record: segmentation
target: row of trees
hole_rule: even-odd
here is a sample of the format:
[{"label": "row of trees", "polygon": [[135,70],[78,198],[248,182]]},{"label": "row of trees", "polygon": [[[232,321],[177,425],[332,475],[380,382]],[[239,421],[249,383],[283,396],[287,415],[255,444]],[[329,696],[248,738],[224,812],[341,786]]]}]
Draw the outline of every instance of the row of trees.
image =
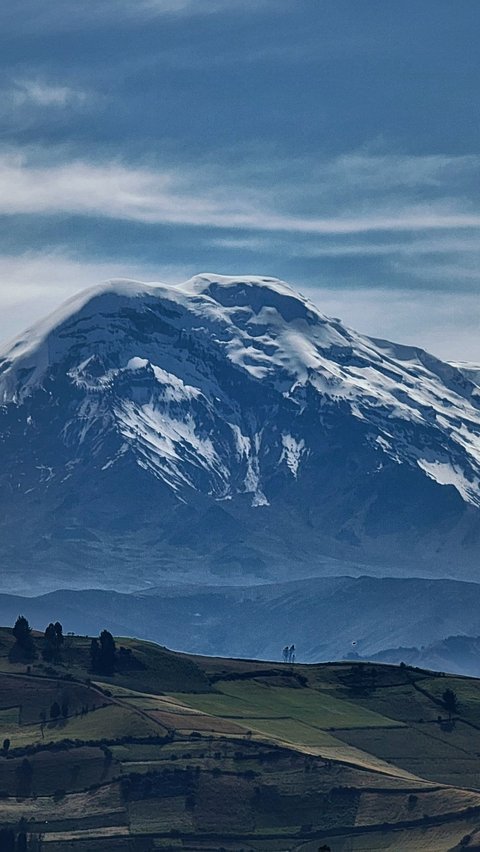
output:
[{"label": "row of trees", "polygon": [[[91,672],[106,675],[111,675],[115,673],[116,647],[114,638],[108,630],[103,630],[97,638],[92,639],[90,649]],[[20,614],[15,623],[12,632],[15,639],[15,644],[10,655],[11,659],[15,661],[31,662],[36,658],[37,652],[32,634],[32,630],[27,619]],[[62,624],[58,621],[49,623],[44,633],[41,651],[42,657],[46,662],[62,662],[62,650],[65,640]],[[63,711],[62,707],[58,713],[56,707],[51,706],[54,712],[52,718],[58,717]],[[129,653],[126,649],[121,648],[124,657]]]},{"label": "row of trees", "polygon": [[[32,630],[27,619],[24,615],[19,615],[12,630],[15,642],[10,655],[12,660],[21,660],[25,662],[31,662],[36,658],[37,652],[32,634]],[[59,621],[48,625],[44,633],[42,651],[41,649],[42,656],[45,661],[53,661],[58,662],[61,658],[61,650],[64,642],[63,627]]]},{"label": "row of trees", "polygon": [[283,661],[293,663],[295,662],[295,645],[292,644],[291,646],[286,645],[283,649],[282,652]]},{"label": "row of trees", "polygon": [[[135,658],[130,649],[121,646],[117,654],[116,644],[112,634],[108,630],[104,629],[97,638],[92,639],[90,647],[90,668],[93,673],[104,675],[113,675],[117,667],[121,670],[134,667],[141,667],[141,663]],[[29,623],[25,616],[19,615],[12,630],[16,642],[10,653],[10,661],[31,663],[37,656],[37,650]],[[42,657],[46,662],[63,663],[62,650],[66,647],[62,624],[57,621],[49,623],[44,632],[41,648]],[[60,714],[64,715],[62,706],[59,714],[54,707],[54,713],[50,718],[57,718]],[[67,639],[72,635],[68,634]]]},{"label": "row of trees", "polygon": [[136,658],[131,649],[121,645],[117,652],[116,644],[112,635],[108,630],[104,629],[97,638],[92,639],[90,647],[90,667],[92,672],[103,675],[113,675],[118,669],[120,672],[132,669],[144,668],[144,665]]}]

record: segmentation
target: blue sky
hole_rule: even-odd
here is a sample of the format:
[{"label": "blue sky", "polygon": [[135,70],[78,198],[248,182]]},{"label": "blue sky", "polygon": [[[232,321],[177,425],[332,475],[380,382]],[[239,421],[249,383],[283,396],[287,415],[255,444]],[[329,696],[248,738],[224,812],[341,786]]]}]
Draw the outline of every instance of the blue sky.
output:
[{"label": "blue sky", "polygon": [[156,0],[48,0],[18,0],[0,7],[0,337],[12,335],[80,288],[116,276],[177,282],[199,271],[271,275],[286,279],[314,299],[321,309],[368,333],[422,345],[445,358],[480,360],[480,184],[479,177],[480,7],[477,0]]}]

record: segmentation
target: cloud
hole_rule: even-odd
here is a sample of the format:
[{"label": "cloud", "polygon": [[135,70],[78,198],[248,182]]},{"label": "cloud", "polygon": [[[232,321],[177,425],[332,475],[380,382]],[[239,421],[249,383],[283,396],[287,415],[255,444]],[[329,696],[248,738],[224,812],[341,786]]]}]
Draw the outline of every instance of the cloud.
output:
[{"label": "cloud", "polygon": [[48,81],[42,76],[36,74],[7,80],[0,88],[0,120],[4,138],[34,131],[44,132],[59,124],[59,119],[65,125],[71,122],[74,110],[83,120],[88,110],[101,104],[103,99],[98,93],[89,92],[61,83]]},{"label": "cloud", "polygon": [[81,30],[92,30],[98,27],[142,24],[150,19],[163,16],[178,17],[180,22],[185,15],[198,17],[215,14],[228,13],[237,10],[249,15],[268,7],[276,11],[276,5],[281,0],[134,0],[98,0],[93,4],[88,4],[81,0],[54,0],[48,3],[40,3],[36,0],[17,0],[14,15],[8,5],[0,6],[0,30],[5,34],[14,32],[16,36],[27,34],[37,36],[43,33],[77,32]]},{"label": "cloud", "polygon": [[[399,257],[416,258],[425,255],[477,255],[480,262],[480,242],[476,232],[454,232],[450,234],[429,234],[427,239],[421,239],[409,233],[400,241],[392,241],[386,238],[381,242],[373,241],[369,234],[361,241],[353,242],[349,239],[330,239],[328,235],[320,240],[313,238],[298,240],[288,248],[289,255],[300,259],[389,257],[394,261]],[[282,239],[275,236],[247,236],[212,237],[209,241],[212,246],[235,251],[258,253],[278,252],[282,246]]]},{"label": "cloud", "polygon": [[[453,300],[449,293],[438,293],[433,300],[431,293],[390,287],[350,288],[335,289],[300,280],[290,282],[311,298],[326,315],[339,317],[347,324],[364,333],[422,347],[445,359],[480,361],[480,347],[478,341],[478,328],[480,324],[480,301],[475,293],[458,293]],[[88,260],[72,257],[63,252],[31,253],[21,255],[0,255],[0,341],[6,340],[55,308],[64,300],[80,290],[112,278],[123,277],[146,281],[161,281],[174,284],[187,279],[201,270],[192,266],[173,265],[167,266],[149,264],[144,262],[119,263],[112,260]]]},{"label": "cloud", "polygon": [[433,299],[431,292],[406,290],[401,288],[379,287],[357,289],[347,288],[336,290],[329,288],[311,286],[307,284],[299,288],[315,302],[325,315],[340,317],[344,323],[365,334],[421,347],[446,360],[465,360],[480,363],[480,346],[478,336],[480,321],[480,302],[477,293],[459,293],[453,299],[451,293],[436,293]]},{"label": "cloud", "polygon": [[442,187],[448,179],[471,174],[472,170],[478,166],[478,157],[473,155],[459,156],[450,156],[441,154],[414,156],[410,155],[375,152],[367,148],[363,151],[343,154],[319,166],[321,176],[327,179],[329,185],[340,179],[343,186],[354,192],[360,190],[385,192],[395,189],[409,189],[423,187]]},{"label": "cloud", "polygon": [[440,251],[427,257],[419,259],[409,255],[391,260],[391,267],[406,277],[412,277],[419,281],[423,282],[423,288],[437,291],[441,289],[446,289],[454,292],[459,289],[466,290],[478,290],[480,283],[480,245],[477,245],[477,249],[470,254],[460,248],[456,251],[448,251],[442,256]]},{"label": "cloud", "polygon": [[[200,3],[196,0],[139,0],[137,6],[140,10],[154,14],[182,13],[187,12],[197,15],[201,15],[226,12],[229,12],[236,7],[243,8],[249,12],[256,9],[259,10],[267,6],[274,8],[274,3],[270,0],[204,0]],[[128,6],[131,0],[120,0],[120,5]]]},{"label": "cloud", "polygon": [[[185,225],[224,229],[241,229],[260,232],[288,232],[292,234],[345,235],[377,232],[426,231],[480,228],[480,209],[472,202],[452,195],[452,176],[464,179],[465,158],[432,158],[410,158],[408,174],[411,184],[402,182],[406,163],[393,169],[391,159],[365,157],[353,159],[344,174],[344,158],[315,167],[313,178],[306,165],[296,184],[290,176],[282,191],[267,182],[265,172],[252,170],[250,184],[241,168],[237,174],[227,165],[154,168],[132,166],[117,162],[93,163],[78,159],[60,163],[38,163],[24,153],[4,153],[0,158],[0,214],[66,214],[101,217],[155,224]],[[434,183],[436,194],[432,199],[417,200],[416,191],[425,181]],[[355,188],[355,205],[350,198],[352,184]],[[467,158],[470,171],[477,159]],[[320,182],[316,196],[312,185]],[[441,173],[450,175],[441,184]]]},{"label": "cloud", "polygon": [[191,277],[197,270],[184,266],[156,266],[143,262],[128,262],[118,263],[113,260],[101,261],[79,259],[58,251],[46,253],[28,253],[21,255],[0,255],[0,342],[9,338],[57,307],[61,302],[82,289],[98,284],[111,278],[123,277],[147,281],[160,280],[166,283],[174,283]]},{"label": "cloud", "polygon": [[39,79],[26,79],[22,80],[15,80],[12,88],[10,92],[10,98],[13,102],[15,106],[24,106],[51,107],[62,108],[67,106],[83,104],[87,99],[87,94],[82,91],[76,90],[64,85],[58,85],[50,84]]},{"label": "cloud", "polygon": [[246,236],[228,236],[226,237],[213,237],[208,242],[215,248],[237,251],[259,252],[269,252],[273,250],[277,247],[277,241],[268,237]]},{"label": "cloud", "polygon": [[[291,162],[252,152],[227,152],[216,162],[162,162],[134,165],[114,159],[93,161],[72,156],[72,148],[0,150],[0,206],[4,236],[12,217],[12,238],[2,240],[8,251],[15,252],[26,227],[25,244],[55,244],[55,221],[74,219],[62,231],[62,241],[73,246],[49,253],[0,256],[0,337],[18,330],[80,288],[111,277],[181,281],[205,266],[227,273],[252,265],[256,273],[283,276],[311,295],[325,313],[337,314],[353,326],[368,333],[420,345],[445,358],[480,360],[478,339],[480,266],[480,207],[474,177],[480,161],[475,157],[402,157],[363,153],[316,161],[300,158]],[[180,263],[166,268],[148,263],[148,257],[159,257],[168,234],[168,258],[180,251]],[[91,252],[89,261],[78,258],[73,247],[77,231],[85,252]],[[113,247],[118,232],[125,262],[119,262]],[[100,251],[106,255],[106,232],[111,260],[91,260]],[[187,234],[188,246],[181,248]]]}]

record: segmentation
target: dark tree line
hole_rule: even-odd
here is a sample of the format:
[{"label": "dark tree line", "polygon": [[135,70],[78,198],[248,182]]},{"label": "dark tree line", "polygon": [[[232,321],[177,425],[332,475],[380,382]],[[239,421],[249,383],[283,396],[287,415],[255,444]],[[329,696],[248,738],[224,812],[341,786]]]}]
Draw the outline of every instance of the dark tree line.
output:
[{"label": "dark tree line", "polygon": [[125,800],[130,801],[167,796],[177,796],[184,795],[192,797],[194,793],[196,780],[199,770],[195,771],[191,766],[184,769],[170,768],[159,770],[153,770],[146,773],[132,773],[122,778],[121,785],[122,794]]},{"label": "dark tree line", "polygon": [[[141,663],[136,659],[129,648],[120,647],[118,654],[114,638],[108,630],[103,629],[98,638],[92,639],[90,647],[90,668],[93,673],[104,675],[114,675],[117,665],[120,670],[142,667]],[[12,630],[15,641],[9,655],[11,661],[31,662],[36,658],[37,652],[29,623],[23,615],[19,615]],[[57,621],[49,623],[44,632],[41,650],[42,658],[47,662],[62,662],[62,651],[65,639],[62,624]],[[50,714],[52,719],[68,715],[68,708],[52,706]]]},{"label": "dark tree line", "polygon": [[[31,628],[26,617],[22,615],[19,615],[12,630],[12,633],[15,639],[15,643],[9,655],[12,661],[31,662],[36,658],[37,654]],[[58,622],[48,624],[44,634],[42,652],[42,656],[45,661],[51,661],[58,662],[61,658],[61,651],[64,640],[62,623]]]}]

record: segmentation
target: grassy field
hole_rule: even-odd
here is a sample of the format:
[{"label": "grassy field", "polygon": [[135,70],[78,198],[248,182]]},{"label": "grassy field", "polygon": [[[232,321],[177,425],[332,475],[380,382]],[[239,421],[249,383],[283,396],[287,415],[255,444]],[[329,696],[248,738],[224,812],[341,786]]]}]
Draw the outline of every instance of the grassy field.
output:
[{"label": "grassy field", "polygon": [[[348,731],[367,730],[373,739],[378,729],[384,730],[384,736],[388,739],[387,731],[393,728],[408,731],[403,723],[383,716],[367,708],[357,707],[351,702],[327,691],[272,686],[270,681],[258,683],[252,680],[228,681],[216,683],[218,692],[204,695],[192,694],[174,696],[191,707],[241,725],[247,730],[279,742],[296,746],[311,753],[369,768],[381,769],[386,772],[397,771],[402,767],[397,767],[393,770],[384,764],[383,756],[372,749],[366,750],[336,733],[343,729]],[[194,718],[189,720],[190,727],[194,728]]]},{"label": "grassy field", "polygon": [[471,837],[477,823],[473,818],[439,826],[411,828],[398,831],[381,831],[369,832],[362,835],[347,835],[341,838],[333,836],[322,838],[320,845],[318,840],[300,844],[294,848],[294,852],[317,852],[323,845],[329,847],[332,852],[462,852],[469,849],[478,849],[478,846],[470,845],[460,847],[458,843],[467,837]]},{"label": "grassy field", "polygon": [[126,736],[141,737],[166,733],[166,729],[155,723],[154,720],[134,712],[130,708],[106,702],[105,706],[96,706],[84,714],[59,719],[55,721],[49,720],[42,725],[40,721],[34,724],[20,724],[17,719],[13,722],[13,713],[10,713],[10,720],[0,718],[0,739],[9,738],[13,749],[33,745],[39,746],[70,740],[93,742],[113,738],[117,739]]},{"label": "grassy field", "polygon": [[[69,637],[60,660],[47,667],[40,654],[27,664],[9,659],[13,638],[8,630],[0,630],[0,743],[8,738],[10,747],[0,751],[0,823],[28,828],[30,849],[36,852],[152,852],[156,849],[224,850],[259,852],[298,850],[314,852],[326,844],[334,852],[382,850],[446,852],[480,829],[480,682],[400,667],[350,663],[298,666],[194,657],[169,652],[150,643],[121,639],[116,643],[130,649],[130,668],[90,682],[88,637]],[[441,696],[447,687],[456,691],[460,710],[450,722]],[[49,718],[54,702],[68,708],[58,719]]]},{"label": "grassy field", "polygon": [[[53,795],[57,790],[68,790],[75,792],[84,790],[95,784],[109,781],[115,775],[116,763],[107,759],[105,754],[99,747],[80,747],[75,749],[67,749],[60,751],[40,751],[32,755],[29,759],[32,771],[31,788],[32,795],[43,796]],[[21,766],[22,757],[0,761],[0,791],[9,791],[17,788],[19,784],[19,774]]]},{"label": "grassy field", "polygon": [[216,715],[235,717],[251,716],[271,718],[287,717],[296,719],[322,729],[353,727],[370,727],[399,725],[395,721],[366,708],[359,707],[352,703],[329,693],[310,689],[279,687],[250,680],[218,682],[217,686],[218,694],[177,696],[179,700],[204,711]]},{"label": "grassy field", "polygon": [[[61,707],[65,702],[69,717],[76,714],[80,713],[110,702],[108,697],[99,695],[97,691],[85,684],[72,682],[71,680],[22,676],[17,674],[0,674],[0,709],[10,710],[14,708],[18,715],[19,724],[38,723],[43,711],[48,719],[51,706],[56,701]],[[0,711],[0,722],[4,717]]]}]

